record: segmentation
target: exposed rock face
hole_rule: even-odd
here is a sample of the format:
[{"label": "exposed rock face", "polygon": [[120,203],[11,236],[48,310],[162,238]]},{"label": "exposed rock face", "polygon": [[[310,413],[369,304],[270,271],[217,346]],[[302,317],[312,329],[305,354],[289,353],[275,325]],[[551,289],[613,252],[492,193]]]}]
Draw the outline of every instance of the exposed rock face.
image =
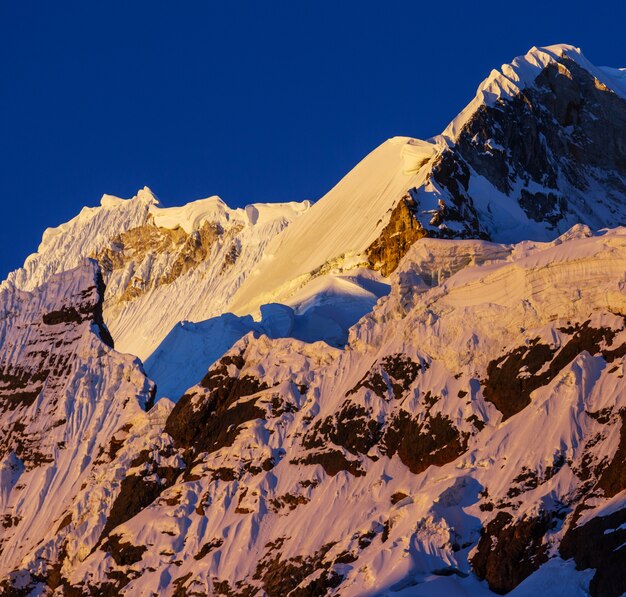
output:
[{"label": "exposed rock face", "polygon": [[626,489],[626,409],[621,409],[619,413],[621,421],[620,434],[620,440],[616,451],[608,465],[603,470],[596,487],[602,490],[607,497],[614,497]]},{"label": "exposed rock face", "polygon": [[[531,85],[511,99],[501,100],[494,106],[482,106],[467,123],[456,141],[455,158],[467,164],[513,202],[517,202],[530,220],[545,223],[546,229],[562,232],[575,222],[583,221],[595,228],[608,224],[607,218],[614,218],[613,223],[624,221],[623,199],[626,192],[626,148],[621,131],[626,124],[626,100],[607,87],[574,60],[565,55],[557,62],[547,65]],[[498,233],[487,230],[493,238],[498,238]],[[603,206],[598,211],[595,200]],[[471,196],[474,203],[481,197]]]},{"label": "exposed rock face", "polygon": [[594,568],[596,571],[589,586],[590,594],[594,597],[618,597],[626,591],[626,576],[623,565],[626,554],[626,510],[622,509],[606,516],[600,516],[593,518],[584,524],[576,525],[574,520],[564,536],[560,546],[560,554],[565,559],[573,558],[578,569]]},{"label": "exposed rock face", "polygon": [[[431,171],[427,174],[425,186],[437,191],[444,190],[443,196],[439,194],[437,210],[418,211],[420,221],[425,223],[429,217],[427,227],[428,235],[434,238],[488,238],[478,213],[475,208],[470,193],[470,183],[471,173],[466,163],[449,150],[444,150],[433,162]],[[412,194],[417,198],[424,194],[421,189],[415,189]]]},{"label": "exposed rock face", "polygon": [[[142,450],[130,463],[130,469],[137,471],[124,477],[121,482],[119,492],[113,503],[101,534],[100,543],[108,535],[110,531],[128,520],[150,505],[163,491],[173,484],[178,476],[184,468],[182,459],[176,458],[171,446],[166,444],[157,451],[148,449]],[[173,462],[165,465],[160,463],[174,455]],[[110,550],[106,547],[112,543],[110,541],[102,547],[106,551]]]},{"label": "exposed rock face", "polygon": [[[177,446],[188,449],[193,448],[195,453],[216,451],[225,446],[231,446],[236,438],[241,424],[251,420],[264,417],[266,411],[257,407],[255,397],[244,401],[239,399],[253,395],[268,388],[265,383],[250,375],[239,375],[239,371],[244,367],[246,361],[240,356],[225,356],[205,377],[199,386],[209,392],[191,392],[186,394],[179,400],[167,421],[165,431],[170,434]],[[236,366],[236,374],[232,377],[228,372],[228,366]]]},{"label": "exposed rock face", "polygon": [[481,238],[504,242],[516,242],[526,238],[544,240],[563,232],[581,221],[595,229],[626,223],[626,146],[623,133],[626,122],[626,99],[608,87],[578,62],[580,56],[565,52],[541,70],[530,84],[517,90],[511,97],[504,96],[478,106],[458,131],[439,146],[438,153],[427,165],[423,183],[397,203],[380,235],[366,251],[370,265],[386,275],[394,270],[409,246],[424,236],[435,238]]},{"label": "exposed rock face", "polygon": [[431,465],[440,466],[454,460],[466,450],[469,433],[461,434],[449,419],[438,414],[433,417],[428,416],[423,424],[412,418],[410,414],[401,410],[391,422],[383,439],[384,450],[390,457],[397,453],[401,460],[414,474],[418,474],[426,470]]},{"label": "exposed rock face", "polygon": [[510,514],[501,511],[485,528],[477,547],[477,551],[472,559],[472,565],[478,576],[488,581],[490,589],[499,594],[506,594],[548,560],[547,547],[544,543],[544,536],[551,525],[550,517],[544,513],[537,518],[524,518],[515,522]]},{"label": "exposed rock face", "polygon": [[393,398],[397,400],[403,397],[420,372],[428,369],[428,363],[418,364],[406,355],[402,354],[384,356],[380,363],[376,363],[356,385],[346,393],[346,397],[356,393],[359,389],[364,388],[371,390],[380,398],[389,399]]},{"label": "exposed rock face", "polygon": [[[196,267],[208,257],[213,244],[226,233],[219,223],[204,222],[200,228],[188,234],[180,227],[172,229],[162,228],[149,224],[129,230],[113,238],[108,246],[95,253],[94,257],[102,266],[107,278],[116,271],[126,268],[132,263],[132,270],[139,272],[146,271],[148,275],[144,280],[138,273],[127,277],[127,284],[115,300],[122,302],[130,301],[142,295],[150,289],[164,284],[167,285]],[[157,272],[152,272],[148,264],[155,259],[155,255],[167,255],[167,265]],[[237,256],[236,251],[231,250],[227,255],[229,265],[233,265]]]},{"label": "exposed rock face", "polygon": [[415,216],[417,205],[413,198],[408,194],[399,201],[390,216],[389,223],[384,227],[380,236],[368,248],[366,252],[369,264],[374,269],[380,270],[383,275],[387,276],[396,269],[400,260],[406,253],[411,245],[417,240],[427,235]]},{"label": "exposed rock face", "polygon": [[369,411],[362,406],[347,400],[337,413],[322,420],[318,420],[303,440],[303,446],[309,449],[327,446],[329,442],[344,448],[353,455],[367,454],[371,448],[379,442],[382,436],[382,423],[374,419],[370,418]]},{"label": "exposed rock face", "polygon": [[69,273],[52,280],[48,287],[29,293],[6,289],[0,296],[0,336],[3,340],[0,358],[0,412],[6,415],[0,422],[6,440],[0,448],[0,458],[13,450],[28,468],[42,462],[53,460],[51,444],[47,450],[40,449],[50,428],[40,427],[36,433],[27,431],[31,426],[39,409],[31,410],[36,400],[48,402],[47,425],[63,425],[66,421],[66,411],[63,403],[59,403],[58,396],[81,364],[79,353],[84,338],[90,334],[111,346],[112,342],[102,319],[102,279],[94,264],[87,263],[84,270]]},{"label": "exposed rock face", "polygon": [[504,419],[520,411],[530,403],[530,394],[536,389],[551,382],[564,366],[571,362],[572,358],[584,350],[592,354],[602,353],[605,359],[610,362],[619,354],[625,353],[626,345],[610,348],[617,332],[609,328],[595,328],[587,321],[580,325],[561,328],[560,332],[572,338],[565,341],[561,349],[553,348],[534,339],[529,345],[518,348],[490,363],[487,370],[488,378],[485,383],[485,396],[488,401],[493,402],[503,414]]},{"label": "exposed rock face", "polygon": [[[585,209],[580,193],[593,192],[593,181],[606,193],[606,209],[621,212],[625,186],[623,178],[626,173],[626,147],[620,132],[626,124],[626,101],[571,59],[565,56],[557,62],[546,66],[536,79],[534,85],[525,89],[515,98],[503,101],[493,108],[485,106],[469,121],[457,141],[456,148],[461,158],[502,192],[519,201],[524,195],[510,195],[518,180],[527,185],[535,183],[553,192],[534,194],[522,188],[517,193],[525,191],[528,215],[534,219],[542,215],[549,218],[548,224],[553,226],[571,210],[582,218]],[[541,210],[543,200],[553,207],[547,211]]]}]

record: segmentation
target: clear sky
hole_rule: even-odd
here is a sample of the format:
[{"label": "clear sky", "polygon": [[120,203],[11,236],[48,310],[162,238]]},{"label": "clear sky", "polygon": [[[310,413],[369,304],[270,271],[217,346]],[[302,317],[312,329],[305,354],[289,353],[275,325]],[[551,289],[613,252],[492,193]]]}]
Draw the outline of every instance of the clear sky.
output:
[{"label": "clear sky", "polygon": [[618,1],[469,2],[371,1],[242,1],[164,2],[154,1],[52,2],[9,0],[0,2],[0,234],[0,280],[36,249],[44,229],[70,219],[85,205],[97,205],[103,192],[128,198],[147,184],[167,206],[217,194],[233,207],[256,201],[318,199],[361,158],[386,138],[396,135],[428,137],[438,133],[474,95],[477,85],[492,69],[535,46],[567,42],[579,46],[596,65],[626,66],[626,8]]}]

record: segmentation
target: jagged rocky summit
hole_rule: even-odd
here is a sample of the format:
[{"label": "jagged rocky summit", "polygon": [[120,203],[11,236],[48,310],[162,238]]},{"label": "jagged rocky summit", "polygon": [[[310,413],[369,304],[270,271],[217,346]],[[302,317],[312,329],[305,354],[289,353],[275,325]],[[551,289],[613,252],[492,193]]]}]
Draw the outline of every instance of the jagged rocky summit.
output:
[{"label": "jagged rocky summit", "polygon": [[258,204],[232,210],[216,196],[174,208],[163,207],[147,187],[128,201],[105,195],[97,208],[86,208],[70,222],[46,231],[38,251],[0,285],[0,590],[8,595],[457,595],[621,595],[626,589],[626,399],[623,375],[626,335],[626,127],[626,70],[593,67],[575,47],[535,48],[489,75],[465,110],[441,134],[426,141],[396,137],[380,145],[318,202]]}]

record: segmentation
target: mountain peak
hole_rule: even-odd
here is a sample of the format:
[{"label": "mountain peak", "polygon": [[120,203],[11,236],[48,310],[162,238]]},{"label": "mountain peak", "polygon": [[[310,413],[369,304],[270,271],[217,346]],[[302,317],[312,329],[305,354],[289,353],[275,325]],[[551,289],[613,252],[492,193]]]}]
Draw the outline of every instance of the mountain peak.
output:
[{"label": "mountain peak", "polygon": [[[135,196],[129,199],[125,199],[114,195],[106,194],[103,195],[100,201],[100,206],[107,208],[122,206],[129,201],[138,201],[150,205],[160,205],[159,200],[149,187],[145,186],[143,188],[138,190]],[[85,208],[89,210],[93,208]]]},{"label": "mountain peak", "polygon": [[516,57],[509,63],[504,64],[498,69],[493,69],[487,78],[482,81],[478,87],[476,95],[472,100],[448,126],[442,134],[445,138],[454,143],[467,122],[480,106],[485,105],[491,107],[495,106],[499,101],[514,98],[525,88],[532,85],[541,72],[549,65],[561,62],[568,59],[575,62],[605,85],[616,92],[621,94],[624,85],[615,69],[600,69],[586,59],[580,48],[567,44],[557,44],[543,47],[533,46],[526,54]]}]

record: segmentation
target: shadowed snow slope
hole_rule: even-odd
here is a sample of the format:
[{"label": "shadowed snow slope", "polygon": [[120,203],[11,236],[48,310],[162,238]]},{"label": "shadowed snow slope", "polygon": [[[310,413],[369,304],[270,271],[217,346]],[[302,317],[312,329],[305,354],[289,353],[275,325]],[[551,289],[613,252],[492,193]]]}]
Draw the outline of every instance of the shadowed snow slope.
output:
[{"label": "shadowed snow slope", "polygon": [[176,401],[190,385],[199,382],[206,372],[207,367],[211,365],[230,349],[234,343],[248,333],[264,334],[271,338],[290,337],[307,342],[323,341],[333,346],[342,346],[347,342],[349,328],[372,309],[378,299],[389,291],[389,286],[377,280],[375,275],[367,270],[349,275],[325,276],[317,279],[302,292],[290,299],[290,305],[270,304],[260,306],[261,318],[257,323],[251,316],[236,316],[230,313],[197,323],[181,322],[175,326],[145,363],[146,372],[157,385],[157,399],[166,396]]}]

